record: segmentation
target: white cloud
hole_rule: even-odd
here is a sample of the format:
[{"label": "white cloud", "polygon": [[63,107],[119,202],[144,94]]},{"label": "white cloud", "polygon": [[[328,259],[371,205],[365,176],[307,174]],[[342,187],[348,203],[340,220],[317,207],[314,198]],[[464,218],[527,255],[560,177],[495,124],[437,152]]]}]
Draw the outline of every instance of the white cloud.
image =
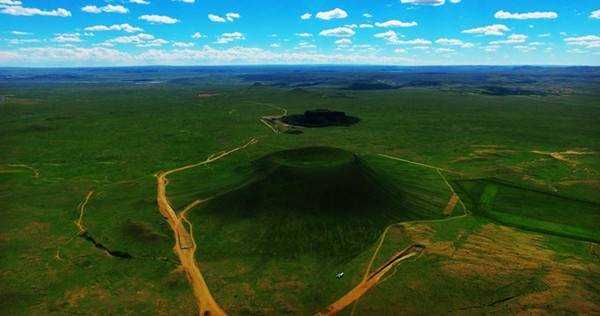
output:
[{"label": "white cloud", "polygon": [[538,12],[516,13],[512,13],[502,10],[495,13],[494,17],[498,19],[515,19],[519,20],[538,19],[554,19],[558,18],[558,14],[555,12]]},{"label": "white cloud", "polygon": [[276,43],[273,43],[269,45],[271,48],[279,48],[280,46],[280,45]]},{"label": "white cloud", "polygon": [[0,0],[0,5],[1,7],[8,6],[21,6],[22,4],[22,2],[18,0]]},{"label": "white cloud", "polygon": [[412,21],[410,22],[404,22],[396,20],[389,20],[385,22],[379,22],[375,23],[375,26],[380,27],[386,28],[405,27],[413,27],[418,25],[417,22]]},{"label": "white cloud", "polygon": [[296,36],[303,37],[310,37],[314,36],[310,33],[304,32],[302,33],[295,33]]},{"label": "white cloud", "polygon": [[399,41],[399,39],[398,35],[395,31],[389,30],[389,31],[381,33],[378,33],[373,36],[376,38],[380,38],[386,40],[387,42],[394,43],[398,41]]},{"label": "white cloud", "polygon": [[108,4],[108,5],[100,7],[99,7],[92,5],[88,5],[84,6],[81,10],[84,12],[88,13],[97,14],[102,12],[111,13],[115,13],[124,14],[129,12],[129,10],[125,7],[121,5],[114,5]]},{"label": "white cloud", "polygon": [[152,23],[161,24],[174,24],[179,22],[179,20],[168,16],[154,15],[143,15],[138,18],[142,20]]},{"label": "white cloud", "polygon": [[545,33],[538,35],[538,37],[549,37],[552,35],[549,33]]},{"label": "white cloud", "polygon": [[403,4],[422,5],[439,6],[444,4],[445,2],[445,0],[401,0],[402,5]]},{"label": "white cloud", "polygon": [[495,25],[490,25],[471,29],[463,30],[462,33],[473,34],[489,35],[500,36],[504,35],[504,33],[510,31],[510,28],[502,24],[493,24]]},{"label": "white cloud", "polygon": [[346,18],[348,16],[347,12],[342,9],[338,8],[336,8],[329,11],[318,12],[316,15],[316,18],[319,19],[323,20],[340,19]]},{"label": "white cloud", "polygon": [[[37,8],[29,8],[18,6],[7,6],[3,8],[0,11],[1,14],[5,14],[17,16],[33,16],[37,15],[42,16],[71,17],[71,12],[65,9],[61,8],[50,10],[44,10]],[[21,3],[18,1],[13,1],[13,3]]]},{"label": "white cloud", "polygon": [[180,2],[192,4],[195,3],[195,0],[173,0],[171,1]]},{"label": "white cloud", "polygon": [[226,19],[220,16],[213,14],[208,14],[208,19],[213,22],[222,23],[226,22]]},{"label": "white cloud", "polygon": [[58,33],[60,34],[55,34],[53,41],[61,43],[81,42],[80,35],[79,33]]},{"label": "white cloud", "polygon": [[577,46],[581,46],[585,48],[599,48],[600,46],[600,36],[592,35],[585,35],[587,36],[571,37],[565,38],[564,40],[568,45]]},{"label": "white cloud", "polygon": [[371,28],[375,27],[371,24],[365,23],[361,24],[360,23],[359,28],[363,29],[366,28]]},{"label": "white cloud", "polygon": [[345,38],[337,40],[334,43],[339,46],[347,46],[352,44],[352,40]]},{"label": "white cloud", "polygon": [[78,66],[100,66],[153,65],[159,64],[170,65],[200,65],[247,64],[328,64],[336,63],[355,64],[400,64],[413,63],[417,61],[401,56],[389,56],[373,54],[362,51],[352,54],[323,54],[310,51],[284,51],[279,53],[258,48],[244,47],[233,47],[225,49],[216,49],[208,46],[196,49],[175,49],[171,50],[159,49],[150,49],[143,52],[135,53],[123,52],[117,49],[101,47],[83,48],[79,47],[69,48],[47,47],[23,48],[13,51],[0,51],[0,64],[7,65],[20,65],[25,64],[39,66],[59,66],[63,65]]},{"label": "white cloud", "polygon": [[396,48],[395,50],[394,48],[394,52],[398,53],[402,53],[406,52],[406,49],[402,48]]},{"label": "white cloud", "polygon": [[305,20],[307,20],[311,18],[312,16],[312,14],[307,12],[300,16],[300,19]]},{"label": "white cloud", "polygon": [[410,40],[401,40],[399,36],[395,31],[389,30],[390,31],[375,34],[374,37],[383,39],[389,43],[391,44],[400,45],[413,45],[426,46],[431,44],[431,41],[419,38]]},{"label": "white cloud", "polygon": [[304,41],[299,43],[298,44],[294,49],[311,49],[316,48],[316,45],[312,44],[313,43],[305,42]]},{"label": "white cloud", "polygon": [[240,18],[240,14],[232,12],[226,14],[226,19],[231,22],[235,20],[235,19],[239,19]]},{"label": "white cloud", "polygon": [[519,50],[524,53],[527,53],[535,50],[538,48],[534,47],[525,45],[518,45],[513,47],[518,50]]},{"label": "white cloud", "polygon": [[186,42],[174,42],[172,45],[172,46],[180,48],[187,48],[194,47],[195,45],[194,43]]},{"label": "white cloud", "polygon": [[203,37],[206,37],[204,36],[200,33],[199,32],[195,32],[192,36],[193,39],[199,39]]},{"label": "white cloud", "polygon": [[463,42],[462,40],[458,39],[439,38],[434,42],[437,44],[448,46],[459,46],[463,48],[470,48],[474,46],[472,43],[468,42]]},{"label": "white cloud", "polygon": [[130,3],[139,4],[146,5],[150,4],[150,2],[145,0],[129,0]]},{"label": "white cloud", "polygon": [[20,31],[11,31],[11,34],[19,36],[30,35],[34,34],[33,33]]},{"label": "white cloud", "polygon": [[135,45],[139,47],[152,47],[161,46],[168,43],[168,41],[163,39],[157,38],[150,34],[142,33],[137,34],[129,36],[121,36],[104,42],[110,46],[110,44],[131,44]]},{"label": "white cloud", "polygon": [[373,16],[373,15],[369,13],[365,13],[364,12],[363,17],[368,18],[372,18]]},{"label": "white cloud", "polygon": [[243,34],[239,32],[233,32],[229,33],[222,33],[216,42],[216,43],[220,44],[224,44],[240,40],[244,40],[245,38],[244,34]]},{"label": "white cloud", "polygon": [[220,16],[215,14],[208,14],[208,19],[213,22],[220,23],[224,23],[228,21],[232,23],[235,19],[239,19],[241,17],[239,13],[229,12],[231,13],[226,13],[225,17]]},{"label": "white cloud", "polygon": [[115,24],[110,26],[104,25],[98,25],[90,26],[83,29],[86,31],[94,32],[103,31],[123,31],[128,33],[141,32],[143,31],[143,29],[138,27],[133,26],[129,24],[125,23],[126,24]]},{"label": "white cloud", "polygon": [[596,19],[600,19],[600,9],[598,10],[592,11],[590,14],[589,18]]},{"label": "white cloud", "polygon": [[345,27],[336,27],[338,28],[327,29],[320,32],[319,35],[323,36],[342,37],[351,37],[355,35],[355,31],[351,28]]},{"label": "white cloud", "polygon": [[490,42],[490,46],[491,45],[512,44],[523,43],[527,40],[528,36],[521,34],[511,34],[506,40],[494,41]]},{"label": "white cloud", "polygon": [[454,53],[455,51],[454,49],[448,48],[439,48],[435,50],[437,52],[435,53],[443,54]]}]

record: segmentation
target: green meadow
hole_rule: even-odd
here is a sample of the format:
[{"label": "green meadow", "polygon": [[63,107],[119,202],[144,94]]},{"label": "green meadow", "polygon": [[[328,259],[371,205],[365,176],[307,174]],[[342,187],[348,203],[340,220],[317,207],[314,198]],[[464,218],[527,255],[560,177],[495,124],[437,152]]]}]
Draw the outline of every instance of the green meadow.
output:
[{"label": "green meadow", "polygon": [[[541,308],[558,313],[594,313],[600,311],[598,257],[600,158],[600,104],[594,94],[497,96],[438,89],[414,88],[374,91],[353,91],[324,86],[297,89],[236,83],[218,85],[211,83],[139,85],[95,84],[2,85],[0,95],[7,96],[0,109],[0,314],[194,314],[197,305],[173,249],[174,235],[156,205],[156,172],[203,161],[214,153],[234,148],[256,137],[258,143],[215,162],[169,176],[167,195],[177,211],[194,201],[208,199],[188,212],[198,249],[195,257],[217,302],[231,314],[311,314],[323,309],[359,283],[383,231],[391,227],[374,262],[374,268],[411,243],[424,244],[426,252],[397,266],[385,280],[350,307],[358,314],[429,313],[513,313]],[[293,115],[320,108],[342,111],[361,119],[358,124],[346,127],[302,128],[303,134],[275,133],[259,121],[259,117],[280,114],[273,106],[283,108]],[[453,195],[444,178],[462,199],[450,212],[443,212]],[[78,236],[78,217],[96,243]],[[535,152],[569,152],[584,154],[565,154],[566,160]],[[93,191],[82,215],[78,207],[89,191]],[[211,90],[215,96],[199,97],[199,92]],[[384,158],[381,154],[419,163]],[[336,273],[344,271],[346,276],[337,280]]]}]

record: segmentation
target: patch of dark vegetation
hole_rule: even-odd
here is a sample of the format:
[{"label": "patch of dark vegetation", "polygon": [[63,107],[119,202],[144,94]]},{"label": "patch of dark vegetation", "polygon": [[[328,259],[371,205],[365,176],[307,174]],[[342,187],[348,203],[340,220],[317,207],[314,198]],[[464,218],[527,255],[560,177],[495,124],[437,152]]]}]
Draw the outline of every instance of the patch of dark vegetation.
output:
[{"label": "patch of dark vegetation", "polygon": [[360,122],[360,119],[356,117],[348,116],[343,112],[339,111],[332,111],[325,109],[318,109],[316,110],[310,110],[301,115],[291,115],[281,118],[281,121],[287,124],[295,126],[310,127],[346,126],[349,126]]},{"label": "patch of dark vegetation", "polygon": [[539,90],[534,90],[524,89],[517,87],[490,86],[484,86],[482,92],[483,94],[496,96],[515,95],[538,95],[543,96],[548,94],[547,92]]},{"label": "patch of dark vegetation", "polygon": [[22,133],[42,133],[54,131],[59,129],[58,127],[38,124],[34,124],[32,125],[26,126],[17,130],[17,132]]},{"label": "patch of dark vegetation", "polygon": [[345,88],[345,90],[386,90],[397,89],[398,87],[396,86],[381,82],[354,82]]},{"label": "patch of dark vegetation", "polygon": [[[345,256],[358,253],[377,239],[382,229],[398,218],[410,214],[398,214],[398,204],[394,189],[381,182],[371,168],[358,156],[340,149],[325,147],[309,147],[273,153],[254,162],[255,179],[242,187],[222,195],[208,202],[203,211],[222,220],[224,225],[239,225],[243,222],[254,221],[269,223],[245,232],[243,239],[218,237],[219,233],[208,233],[199,238],[218,238],[220,243],[244,242],[248,251],[294,258],[305,253],[317,253],[326,257]],[[237,246],[223,246],[218,249],[233,249]],[[213,228],[221,225],[214,223]]]},{"label": "patch of dark vegetation", "polygon": [[156,232],[148,223],[129,220],[123,225],[123,231],[126,236],[133,239],[141,241],[145,243],[156,243],[169,238],[163,234]]},{"label": "patch of dark vegetation", "polygon": [[79,235],[79,236],[84,239],[90,242],[97,248],[105,252],[111,256],[123,259],[131,259],[134,257],[129,254],[129,253],[121,251],[115,250],[111,250],[106,247],[102,244],[96,241],[88,232],[85,232]]},{"label": "patch of dark vegetation", "polygon": [[441,86],[443,82],[431,80],[414,80],[402,85],[402,87],[434,87]]}]

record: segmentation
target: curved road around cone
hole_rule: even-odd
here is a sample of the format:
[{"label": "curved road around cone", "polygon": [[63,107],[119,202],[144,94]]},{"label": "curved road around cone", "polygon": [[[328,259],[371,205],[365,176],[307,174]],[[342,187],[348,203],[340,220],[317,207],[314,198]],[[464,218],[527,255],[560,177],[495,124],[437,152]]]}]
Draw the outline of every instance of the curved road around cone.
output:
[{"label": "curved road around cone", "polygon": [[[225,315],[224,310],[220,307],[211,294],[195,259],[195,254],[197,247],[193,237],[192,225],[185,216],[188,210],[201,203],[201,201],[196,201],[187,206],[181,214],[177,214],[171,205],[167,197],[166,190],[168,183],[167,176],[177,172],[208,164],[245,148],[258,142],[253,138],[245,144],[239,147],[212,155],[204,161],[198,163],[192,164],[166,171],[161,171],[156,174],[157,182],[157,202],[159,210],[168,222],[174,234],[175,240],[174,250],[178,257],[190,283],[199,309],[199,314],[203,316],[208,315]],[[189,231],[185,228],[183,221],[188,225]]]},{"label": "curved road around cone", "polygon": [[405,260],[420,254],[423,251],[424,247],[419,245],[411,245],[393,256],[384,264],[372,273],[364,280],[362,281],[355,287],[327,308],[324,312],[317,314],[318,315],[335,315],[360,298],[368,291],[379,283],[382,277],[394,267],[401,262]]}]

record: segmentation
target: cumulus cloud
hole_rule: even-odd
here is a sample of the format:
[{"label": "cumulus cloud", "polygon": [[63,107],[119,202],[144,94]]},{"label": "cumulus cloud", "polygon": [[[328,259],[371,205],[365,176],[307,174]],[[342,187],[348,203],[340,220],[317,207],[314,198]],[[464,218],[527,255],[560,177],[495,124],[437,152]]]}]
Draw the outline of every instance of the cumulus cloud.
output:
[{"label": "cumulus cloud", "polygon": [[195,0],[173,0],[171,1],[180,2],[192,4],[195,3]]},{"label": "cumulus cloud", "polygon": [[213,22],[219,23],[223,23],[228,22],[226,21],[232,22],[236,19],[240,19],[240,14],[232,12],[228,13],[226,13],[224,17],[214,14],[208,14],[208,19]]},{"label": "cumulus cloud", "polygon": [[342,19],[348,17],[348,16],[347,12],[342,9],[338,8],[337,8],[327,11],[319,12],[316,14],[316,18],[319,19],[323,20]]},{"label": "cumulus cloud", "polygon": [[394,31],[390,30],[382,33],[378,33],[374,35],[375,38],[379,38],[384,40],[390,44],[399,45],[408,45],[427,46],[431,44],[431,41],[419,38],[410,40],[401,40],[399,35]]},{"label": "cumulus cloud", "polygon": [[413,27],[418,25],[417,22],[412,21],[410,22],[404,22],[396,20],[389,20],[385,22],[379,22],[375,23],[375,26],[385,28],[405,27]]},{"label": "cumulus cloud", "polygon": [[105,25],[99,25],[89,26],[83,29],[86,31],[92,32],[109,31],[123,31],[128,33],[141,32],[143,31],[143,29],[138,27],[133,26],[129,24],[125,23],[126,24],[114,24],[109,26]]},{"label": "cumulus cloud", "polygon": [[[33,16],[37,15],[42,16],[67,17],[71,17],[71,12],[63,8],[59,8],[51,10],[45,10],[37,8],[29,8],[18,5],[14,6],[8,5],[5,7],[0,6],[0,13],[3,14],[18,16]],[[20,1],[5,1],[5,3],[20,3]]]},{"label": "cumulus cloud", "polygon": [[592,35],[585,35],[587,36],[571,37],[565,38],[564,40],[568,45],[577,46],[581,46],[585,48],[599,48],[600,46],[600,36]]},{"label": "cumulus cloud", "polygon": [[11,34],[20,36],[27,35],[31,35],[34,33],[19,31],[11,31]]},{"label": "cumulus cloud", "polygon": [[600,19],[600,9],[598,10],[592,11],[590,14],[589,18],[596,19]]},{"label": "cumulus cloud", "polygon": [[538,19],[554,19],[558,18],[558,13],[550,11],[546,12],[537,12],[539,11],[534,12],[520,13],[513,13],[502,10],[495,13],[494,17],[498,19],[515,19],[519,20]]},{"label": "cumulus cloud", "polygon": [[351,40],[347,38],[343,38],[343,39],[336,40],[334,43],[339,46],[347,46],[352,44],[352,40]]},{"label": "cumulus cloud", "polygon": [[245,38],[244,34],[239,32],[233,32],[229,33],[222,33],[219,37],[216,42],[218,44],[224,44],[229,43],[235,41],[244,40]]},{"label": "cumulus cloud", "polygon": [[0,63],[17,65],[22,64],[50,66],[59,66],[67,63],[72,66],[78,66],[151,65],[162,64],[173,65],[194,65],[203,64],[207,65],[230,64],[329,64],[336,63],[359,64],[400,64],[410,62],[415,64],[414,60],[399,56],[387,56],[361,52],[350,54],[322,54],[310,51],[274,52],[258,48],[244,47],[233,47],[225,49],[217,49],[207,46],[196,49],[176,49],[172,50],[158,49],[151,49],[138,53],[126,53],[113,48],[98,47],[88,48],[60,48],[52,47],[22,48],[15,51],[0,51]]},{"label": "cumulus cloud", "polygon": [[527,40],[528,36],[521,34],[512,34],[505,40],[494,41],[490,42],[490,46],[491,45],[512,44],[523,43]]},{"label": "cumulus cloud", "polygon": [[359,24],[359,28],[363,29],[364,28],[371,28],[375,27],[371,24],[365,23],[361,24]]},{"label": "cumulus cloud", "polygon": [[156,15],[143,15],[138,18],[142,20],[155,24],[174,24],[179,22],[179,20],[168,16]]},{"label": "cumulus cloud", "polygon": [[472,43],[468,42],[463,42],[463,41],[459,39],[440,38],[435,41],[436,44],[448,46],[459,46],[463,48],[470,48],[474,46]]},{"label": "cumulus cloud", "polygon": [[304,32],[302,33],[295,33],[296,36],[303,37],[310,37],[314,36],[310,33]]},{"label": "cumulus cloud", "polygon": [[311,18],[312,16],[312,14],[307,12],[300,16],[300,19],[305,20],[307,20]]},{"label": "cumulus cloud", "polygon": [[200,33],[199,32],[195,32],[192,36],[193,39],[199,39],[203,37],[206,37],[204,36]]},{"label": "cumulus cloud", "polygon": [[131,44],[135,45],[139,47],[152,47],[161,46],[168,43],[168,41],[163,39],[157,38],[150,34],[142,33],[137,34],[129,36],[120,36],[116,38],[111,39],[105,42],[109,46],[112,44]]},{"label": "cumulus cloud", "polygon": [[60,34],[55,34],[53,41],[61,43],[66,43],[81,42],[80,34],[78,33],[58,33]]},{"label": "cumulus cloud", "polygon": [[235,20],[235,19],[239,19],[240,18],[240,14],[232,12],[226,14],[226,19],[231,22]]},{"label": "cumulus cloud", "polygon": [[511,31],[509,30],[511,29],[502,24],[493,24],[495,25],[490,25],[471,29],[463,30],[462,33],[471,34],[491,35],[496,36],[501,36],[505,34],[505,32]]},{"label": "cumulus cloud", "polygon": [[186,42],[175,42],[171,45],[174,47],[183,48],[187,48],[194,47],[195,45],[194,43]]},{"label": "cumulus cloud", "polygon": [[84,12],[89,13],[96,14],[104,12],[107,13],[115,13],[124,14],[129,12],[129,10],[125,7],[121,5],[114,5],[108,4],[108,5],[100,7],[98,7],[94,5],[88,5],[84,6],[81,10]]},{"label": "cumulus cloud", "polygon": [[445,2],[445,0],[401,0],[401,3],[405,4],[418,5],[422,5],[439,6],[444,4]]},{"label": "cumulus cloud", "polygon": [[150,2],[145,0],[129,0],[130,3],[139,4],[146,5],[150,4]]},{"label": "cumulus cloud", "polygon": [[341,37],[351,37],[355,35],[355,31],[351,28],[347,27],[337,27],[335,28],[323,30],[318,34],[322,36]]},{"label": "cumulus cloud", "polygon": [[9,6],[21,6],[22,4],[22,2],[18,0],[0,0],[0,7]]}]

